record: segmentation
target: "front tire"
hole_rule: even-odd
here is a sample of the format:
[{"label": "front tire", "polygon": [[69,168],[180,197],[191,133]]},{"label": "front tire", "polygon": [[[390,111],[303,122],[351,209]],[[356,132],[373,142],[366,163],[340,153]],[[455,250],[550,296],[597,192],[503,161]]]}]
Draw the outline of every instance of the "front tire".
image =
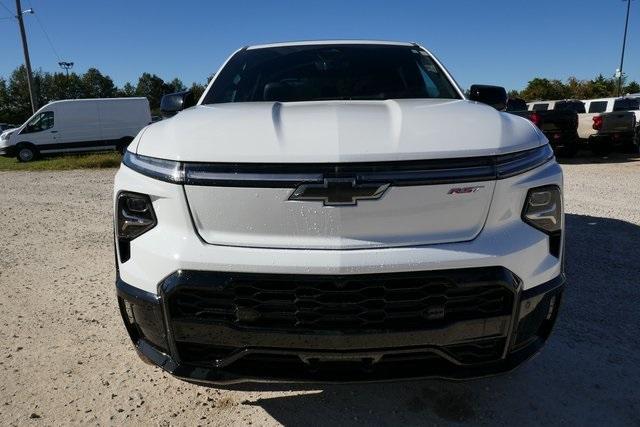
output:
[{"label": "front tire", "polygon": [[19,145],[17,148],[16,157],[19,162],[29,162],[34,160],[37,156],[38,152],[33,146],[29,145]]}]

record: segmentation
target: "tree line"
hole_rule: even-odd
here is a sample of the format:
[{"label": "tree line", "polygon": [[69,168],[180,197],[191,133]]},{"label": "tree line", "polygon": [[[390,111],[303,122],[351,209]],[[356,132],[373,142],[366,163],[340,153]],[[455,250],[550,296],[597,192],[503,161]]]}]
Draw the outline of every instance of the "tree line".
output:
[{"label": "tree line", "polygon": [[[140,75],[136,84],[126,83],[121,87],[117,87],[109,76],[101,73],[97,68],[89,68],[84,74],[56,72],[52,73],[39,70],[35,71],[33,76],[37,107],[41,107],[51,101],[65,99],[96,98],[125,97],[142,96],[148,98],[152,112],[158,113],[161,99],[164,94],[186,90],[187,86],[177,77],[167,82],[155,74],[145,72]],[[0,123],[22,124],[32,114],[25,66],[19,66],[6,78],[0,77]],[[205,91],[205,85],[195,82],[188,88],[198,97]]]},{"label": "tree line", "polygon": [[[52,73],[38,70],[34,73],[34,85],[38,107],[54,100],[86,98],[142,96],[148,98],[152,112],[158,113],[161,99],[164,94],[188,89],[178,77],[166,82],[155,74],[144,72],[135,85],[128,82],[121,87],[117,87],[109,76],[101,73],[97,68],[89,68],[84,74],[56,72]],[[617,79],[599,75],[590,80],[580,80],[572,76],[564,82],[557,79],[537,78],[531,79],[522,91],[511,90],[508,95],[529,101],[538,100],[569,99],[588,99],[606,97],[613,97],[617,95]],[[25,66],[19,66],[6,79],[0,76],[0,123],[22,124],[31,114],[31,108]],[[623,93],[640,93],[640,86],[635,80],[623,85]],[[205,89],[205,84],[194,82],[189,88],[198,99]]]},{"label": "tree line", "polygon": [[[618,92],[618,80],[615,78],[607,78],[601,74],[590,80],[580,80],[574,77],[570,77],[564,82],[558,79],[536,78],[530,80],[525,88],[521,91],[513,90],[509,92],[509,97],[521,98],[527,101],[542,100],[577,99],[589,99],[611,97],[616,97]],[[622,94],[636,93],[640,93],[640,86],[637,82],[633,81],[626,83],[623,77],[623,83]]]}]

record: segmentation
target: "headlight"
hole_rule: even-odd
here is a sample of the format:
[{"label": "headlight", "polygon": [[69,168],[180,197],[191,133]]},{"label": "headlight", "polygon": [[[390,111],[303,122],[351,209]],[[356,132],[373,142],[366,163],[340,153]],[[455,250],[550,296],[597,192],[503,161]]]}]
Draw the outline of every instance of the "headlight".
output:
[{"label": "headlight", "polygon": [[121,262],[126,262],[130,257],[130,242],[151,229],[157,224],[155,213],[150,199],[148,195],[123,191],[118,194],[116,204],[116,224],[117,228],[116,232],[120,257]]},{"label": "headlight", "polygon": [[182,183],[184,180],[184,171],[183,164],[179,162],[144,156],[134,154],[128,151],[126,151],[123,157],[122,163],[132,169],[145,175],[164,181],[175,183]]},{"label": "headlight", "polygon": [[496,161],[497,175],[500,179],[514,176],[528,171],[543,165],[555,157],[552,149],[548,143],[536,148],[509,154],[497,156]]},{"label": "headlight", "polygon": [[555,185],[546,186],[530,189],[527,195],[523,209],[522,217],[525,222],[537,229],[545,233],[549,236],[549,253],[559,259],[561,257],[562,246],[563,211],[561,189]]},{"label": "headlight", "polygon": [[527,195],[523,212],[523,220],[536,228],[548,234],[562,230],[562,201],[560,188],[556,184],[530,189]]}]

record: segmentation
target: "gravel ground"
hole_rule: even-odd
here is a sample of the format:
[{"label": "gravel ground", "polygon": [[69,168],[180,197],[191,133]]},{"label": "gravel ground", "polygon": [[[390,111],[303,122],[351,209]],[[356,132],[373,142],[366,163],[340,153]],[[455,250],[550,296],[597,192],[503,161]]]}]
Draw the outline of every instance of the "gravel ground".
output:
[{"label": "gravel ground", "polygon": [[184,383],[138,360],[123,327],[115,303],[110,204],[113,170],[53,172],[0,172],[0,336],[0,424],[189,424],[261,425],[284,424],[316,425],[373,424],[455,424],[522,425],[559,424],[640,425],[640,295],[639,250],[640,240],[640,159],[619,158],[598,161],[580,160],[564,166],[566,181],[567,241],[567,272],[570,283],[556,331],[542,353],[519,369],[504,376],[470,382],[419,381],[381,384],[301,387],[252,384],[223,388],[207,388]]}]

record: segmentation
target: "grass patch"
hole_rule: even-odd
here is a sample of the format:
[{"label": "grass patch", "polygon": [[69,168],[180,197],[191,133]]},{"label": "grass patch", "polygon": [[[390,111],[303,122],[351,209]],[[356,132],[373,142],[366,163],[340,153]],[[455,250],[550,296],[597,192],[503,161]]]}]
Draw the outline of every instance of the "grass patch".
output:
[{"label": "grass patch", "polygon": [[121,155],[115,151],[108,153],[103,153],[79,155],[68,155],[45,158],[40,158],[34,161],[24,163],[20,162],[15,158],[8,158],[0,157],[0,171],[21,171],[19,170],[29,171],[63,170],[113,168],[119,167],[121,160]]}]

